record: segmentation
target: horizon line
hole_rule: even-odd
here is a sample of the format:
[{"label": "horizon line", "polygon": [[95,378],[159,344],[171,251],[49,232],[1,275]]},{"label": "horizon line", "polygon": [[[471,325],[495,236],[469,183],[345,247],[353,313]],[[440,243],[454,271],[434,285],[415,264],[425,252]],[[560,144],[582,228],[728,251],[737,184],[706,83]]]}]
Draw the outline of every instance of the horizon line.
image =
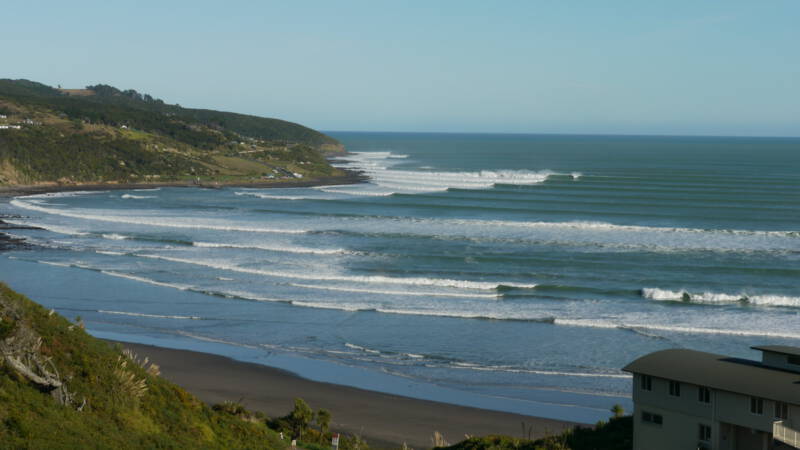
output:
[{"label": "horizon line", "polygon": [[591,133],[569,132],[501,132],[479,131],[410,131],[406,130],[400,131],[378,130],[343,130],[317,129],[317,131],[324,133],[371,133],[394,134],[433,134],[456,135],[506,135],[529,136],[606,136],[611,137],[615,136],[624,137],[680,137],[703,138],[744,138],[767,139],[800,139],[800,135],[732,135],[710,134],[656,134],[634,133]]}]

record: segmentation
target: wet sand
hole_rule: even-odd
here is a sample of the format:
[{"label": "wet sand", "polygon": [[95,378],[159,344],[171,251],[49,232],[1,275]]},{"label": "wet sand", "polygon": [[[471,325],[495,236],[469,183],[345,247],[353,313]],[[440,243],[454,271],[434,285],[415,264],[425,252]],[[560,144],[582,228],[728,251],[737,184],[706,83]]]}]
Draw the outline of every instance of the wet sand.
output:
[{"label": "wet sand", "polygon": [[304,379],[290,372],[262,365],[237,361],[217,355],[130,343],[120,343],[142,357],[146,356],[160,366],[163,377],[181,386],[209,404],[238,400],[250,410],[261,411],[271,417],[279,417],[290,413],[295,397],[303,398],[313,409],[324,408],[332,412],[332,430],[360,435],[373,447],[385,448],[400,447],[404,443],[416,449],[430,448],[433,431],[439,431],[451,444],[463,440],[466,434],[477,436],[492,434],[501,434],[522,437],[522,423],[532,428],[534,437],[558,432],[578,424],[561,421],[416,399]]},{"label": "wet sand", "polygon": [[296,179],[276,181],[228,182],[206,182],[194,183],[181,181],[157,183],[103,183],[69,184],[46,183],[35,185],[22,185],[0,186],[0,198],[56,192],[85,191],[121,190],[138,189],[151,189],[163,187],[187,187],[216,189],[226,187],[273,188],[308,187],[331,185],[354,184],[364,182],[367,178],[359,172],[345,170],[348,174],[341,176],[335,176],[310,179]]}]

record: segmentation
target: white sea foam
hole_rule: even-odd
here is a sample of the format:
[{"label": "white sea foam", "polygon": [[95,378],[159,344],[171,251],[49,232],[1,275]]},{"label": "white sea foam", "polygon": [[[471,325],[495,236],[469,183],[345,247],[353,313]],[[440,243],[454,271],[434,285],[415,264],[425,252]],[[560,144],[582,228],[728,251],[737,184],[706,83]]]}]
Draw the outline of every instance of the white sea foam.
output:
[{"label": "white sea foam", "polygon": [[360,196],[377,197],[382,197],[391,196],[397,193],[392,190],[368,190],[364,188],[359,186],[359,187],[347,189],[343,188],[319,188],[320,191],[328,193],[350,195]]},{"label": "white sea foam", "polygon": [[106,250],[96,250],[95,253],[104,255],[115,256],[123,256],[127,253],[114,251]]},{"label": "white sea foam", "polygon": [[128,194],[125,194],[121,195],[122,200],[123,199],[147,199],[158,198],[155,196],[148,196],[138,195]]},{"label": "white sea foam", "polygon": [[87,232],[81,231],[74,228],[57,225],[45,224],[35,222],[23,221],[19,221],[7,219],[4,219],[6,223],[15,225],[35,227],[45,229],[45,230],[60,234],[78,236],[85,236],[90,234]]},{"label": "white sea foam", "polygon": [[361,346],[349,343],[345,343],[344,345],[349,348],[361,351],[368,353],[376,354],[380,354],[381,352],[380,351]]},{"label": "white sea foam", "polygon": [[221,248],[244,249],[251,249],[278,252],[301,254],[331,255],[344,254],[349,254],[353,253],[343,249],[335,249],[313,248],[274,244],[270,245],[266,244],[243,244],[223,243],[201,242],[193,242],[193,246],[203,248]]},{"label": "white sea foam", "polygon": [[110,191],[66,191],[62,192],[57,192],[38,194],[23,196],[15,197],[22,199],[45,199],[62,198],[78,196],[83,195],[88,195],[104,193],[108,193]]},{"label": "white sea foam", "polygon": [[578,372],[556,371],[532,369],[508,366],[483,366],[476,364],[456,363],[449,365],[451,368],[481,371],[517,373],[521,373],[541,375],[552,376],[562,376],[586,378],[601,378],[624,379],[629,379],[633,376],[626,374],[594,373],[590,372]]},{"label": "white sea foam", "polygon": [[325,286],[317,285],[312,285],[296,283],[289,283],[293,286],[302,288],[324,290],[346,292],[352,292],[382,295],[417,296],[428,297],[446,297],[469,298],[475,298],[496,299],[501,298],[496,294],[455,293],[453,292],[423,292],[403,290],[405,291],[387,290],[362,289],[351,287]]},{"label": "white sea foam", "polygon": [[153,318],[173,319],[192,320],[200,320],[203,318],[196,316],[167,315],[150,314],[146,313],[140,313],[119,311],[103,310],[99,310],[96,312],[104,314],[120,315],[140,317]]},{"label": "white sea foam", "polygon": [[164,217],[150,219],[139,216],[116,216],[108,214],[101,214],[101,211],[85,210],[68,211],[36,205],[15,199],[10,202],[13,206],[25,209],[60,216],[86,220],[149,226],[188,229],[203,229],[223,231],[260,233],[295,234],[305,234],[307,230],[254,227],[244,226],[227,223],[204,223],[196,218]]},{"label": "white sea foam", "polygon": [[706,334],[740,336],[767,337],[793,339],[800,339],[800,333],[787,333],[758,330],[736,329],[726,329],[663,325],[654,324],[632,323],[617,323],[605,320],[587,319],[563,319],[557,318],[553,321],[555,325],[611,329],[628,329],[635,330],[639,329],[688,334]]},{"label": "white sea foam", "polygon": [[258,192],[250,191],[241,191],[233,193],[238,196],[250,196],[265,199],[292,200],[297,200],[313,199],[317,198],[312,196],[296,195],[283,195],[267,194]]},{"label": "white sea foam", "polygon": [[800,297],[794,297],[778,295],[749,295],[745,293],[735,294],[709,292],[695,293],[691,293],[684,290],[673,291],[656,288],[645,288],[641,290],[641,294],[644,298],[661,301],[684,301],[708,304],[727,304],[739,302],[761,306],[777,306],[800,307]]},{"label": "white sea foam", "polygon": [[183,331],[176,331],[175,333],[179,335],[189,337],[198,340],[214,343],[219,343],[234,346],[252,349],[256,349],[259,347],[252,345],[246,344],[223,339],[213,338]]},{"label": "white sea foam", "polygon": [[751,304],[756,305],[783,306],[800,307],[800,298],[796,297],[773,295],[757,295],[753,296],[749,296],[746,301]]},{"label": "white sea foam", "polygon": [[174,283],[161,282],[147,278],[142,277],[113,271],[105,270],[101,270],[101,273],[112,276],[131,280],[145,283],[158,286],[171,288],[181,290],[188,290],[192,287],[190,286]]},{"label": "white sea foam", "polygon": [[445,191],[450,188],[475,189],[483,189],[490,188],[498,184],[529,185],[543,183],[554,172],[549,171],[505,170],[489,170],[470,172],[465,171],[457,172],[448,172],[424,170],[395,170],[390,168],[399,162],[392,160],[406,159],[407,155],[394,154],[390,152],[357,152],[349,155],[346,163],[336,166],[360,170],[370,177],[372,183],[383,188],[398,192],[428,192]]},{"label": "white sea foam", "polygon": [[319,309],[328,309],[352,312],[361,311],[369,308],[363,304],[331,303],[315,302],[307,301],[293,300],[289,303],[293,305],[303,307]]},{"label": "white sea foam", "polygon": [[465,280],[413,277],[402,278],[402,277],[341,275],[312,274],[304,273],[294,273],[248,268],[211,261],[194,260],[147,254],[138,254],[137,256],[187,264],[204,266],[211,268],[272,277],[287,278],[320,281],[341,281],[371,284],[392,284],[449,287],[465,289],[488,290],[494,290],[502,286],[518,288],[535,288],[536,284],[525,284],[509,282],[482,282]]},{"label": "white sea foam", "polygon": [[493,226],[529,228],[560,228],[597,231],[619,231],[643,233],[676,233],[707,234],[746,235],[776,237],[800,237],[800,231],[777,231],[709,229],[676,227],[654,227],[634,225],[618,225],[605,222],[583,221],[553,222],[533,222],[490,220],[471,220],[467,219],[461,220],[452,220],[453,223]]},{"label": "white sea foam", "polygon": [[73,266],[69,263],[57,262],[50,261],[38,260],[37,263],[54,266],[61,267],[71,267]]},{"label": "white sea foam", "polygon": [[104,238],[104,239],[115,240],[124,240],[128,239],[128,236],[123,235],[114,233],[105,233],[100,236]]},{"label": "white sea foam", "polygon": [[584,175],[580,172],[573,172],[569,175],[571,176],[573,180],[578,180]]}]

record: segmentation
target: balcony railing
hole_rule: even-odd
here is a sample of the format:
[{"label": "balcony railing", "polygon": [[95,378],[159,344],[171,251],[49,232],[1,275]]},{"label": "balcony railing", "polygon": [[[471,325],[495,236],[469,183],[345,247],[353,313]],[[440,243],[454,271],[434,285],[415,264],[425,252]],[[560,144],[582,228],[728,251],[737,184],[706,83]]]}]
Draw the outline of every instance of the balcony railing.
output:
[{"label": "balcony railing", "polygon": [[773,439],[783,442],[796,448],[800,448],[800,431],[795,430],[786,426],[783,421],[775,421],[773,424]]}]

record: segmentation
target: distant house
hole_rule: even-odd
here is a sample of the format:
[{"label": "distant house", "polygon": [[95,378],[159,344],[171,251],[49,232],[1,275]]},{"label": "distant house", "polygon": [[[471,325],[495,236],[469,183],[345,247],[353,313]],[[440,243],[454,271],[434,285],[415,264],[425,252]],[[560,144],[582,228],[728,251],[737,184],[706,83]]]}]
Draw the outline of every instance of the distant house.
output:
[{"label": "distant house", "polygon": [[7,115],[1,114],[0,115],[0,119],[7,119]]},{"label": "distant house", "polygon": [[684,349],[663,350],[646,355],[634,361],[623,369],[634,374],[633,395],[634,407],[634,450],[771,450],[800,448],[800,348],[785,346],[760,346],[751,348],[762,351],[762,362]]}]

